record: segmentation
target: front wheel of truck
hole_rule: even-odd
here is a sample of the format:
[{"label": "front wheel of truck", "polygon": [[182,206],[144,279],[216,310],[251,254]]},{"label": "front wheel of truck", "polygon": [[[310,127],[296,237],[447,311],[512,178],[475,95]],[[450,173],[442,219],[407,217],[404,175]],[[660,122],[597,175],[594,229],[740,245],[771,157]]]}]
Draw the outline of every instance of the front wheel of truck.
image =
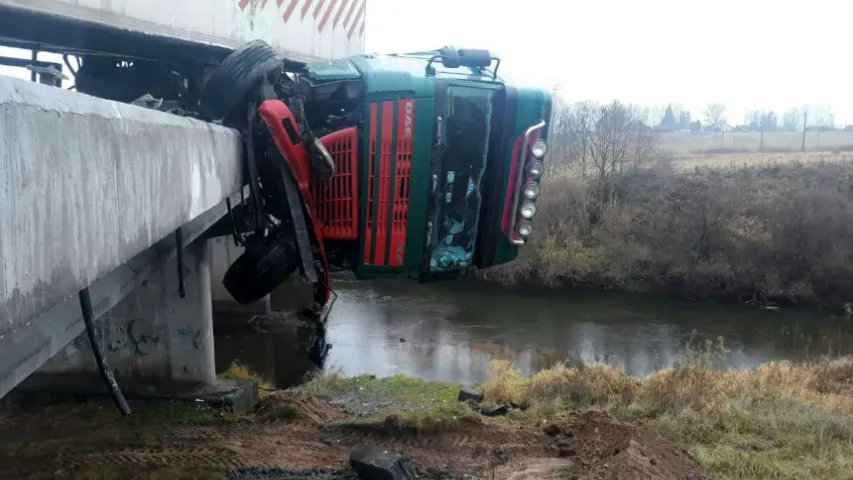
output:
[{"label": "front wheel of truck", "polygon": [[297,252],[295,242],[290,238],[285,239],[280,235],[271,234],[253,243],[248,243],[245,251],[234,263],[230,265],[222,281],[225,287],[235,300],[244,305],[257,301],[270,293],[296,271],[300,264],[300,258]]},{"label": "front wheel of truck", "polygon": [[255,40],[245,44],[230,54],[217,66],[203,86],[200,96],[200,106],[203,113],[212,119],[217,120],[231,116],[257,86],[265,75],[271,75],[270,82],[276,82],[282,72],[282,59],[271,46],[262,40]]}]

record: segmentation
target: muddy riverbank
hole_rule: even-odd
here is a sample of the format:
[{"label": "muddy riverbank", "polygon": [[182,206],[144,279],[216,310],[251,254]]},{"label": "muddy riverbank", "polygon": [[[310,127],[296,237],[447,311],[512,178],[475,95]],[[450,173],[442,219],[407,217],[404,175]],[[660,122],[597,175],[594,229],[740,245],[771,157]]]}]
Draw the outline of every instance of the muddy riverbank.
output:
[{"label": "muddy riverbank", "polygon": [[558,366],[524,378],[506,362],[492,362],[487,379],[460,402],[460,384],[420,380],[400,375],[390,377],[321,375],[293,390],[268,392],[254,412],[238,415],[223,413],[199,404],[135,404],[132,416],[122,419],[106,399],[56,404],[4,404],[0,410],[0,478],[148,479],[238,479],[261,478],[321,479],[356,478],[350,460],[354,450],[371,447],[400,454],[416,478],[455,479],[542,479],[547,478],[758,479],[847,478],[853,466],[853,359],[838,359],[798,365],[786,362],[768,362],[756,370],[720,372],[706,367],[704,354],[698,351],[690,364],[639,378],[600,363],[574,367]]},{"label": "muddy riverbank", "polygon": [[588,411],[569,413],[544,422],[509,423],[484,417],[452,397],[456,387],[411,381],[404,387],[399,379],[373,389],[329,392],[323,397],[309,396],[303,392],[285,391],[269,394],[252,414],[236,416],[219,414],[200,405],[151,404],[134,406],[137,418],[120,419],[109,403],[94,400],[78,404],[41,405],[39,409],[7,404],[0,421],[0,474],[3,478],[140,479],[295,479],[331,480],[381,477],[359,476],[353,459],[359,450],[368,449],[398,454],[411,479],[479,479],[610,478],[706,479],[689,453],[647,429],[619,421],[605,413]]}]

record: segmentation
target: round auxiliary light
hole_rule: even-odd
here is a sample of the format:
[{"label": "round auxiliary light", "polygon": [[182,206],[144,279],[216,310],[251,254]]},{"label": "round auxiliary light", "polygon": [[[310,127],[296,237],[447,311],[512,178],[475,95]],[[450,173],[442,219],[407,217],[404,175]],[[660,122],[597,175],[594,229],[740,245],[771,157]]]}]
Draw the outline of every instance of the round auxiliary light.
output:
[{"label": "round auxiliary light", "polygon": [[544,166],[541,161],[535,160],[528,165],[527,172],[531,177],[537,177],[541,176],[544,171]]},{"label": "round auxiliary light", "polygon": [[532,234],[533,228],[531,223],[529,222],[523,222],[518,226],[517,230],[519,235],[523,237],[528,237]]},{"label": "round auxiliary light", "polygon": [[540,188],[538,184],[534,182],[528,182],[523,189],[523,194],[526,199],[532,200],[538,197],[540,192]]},{"label": "round auxiliary light", "polygon": [[531,154],[538,159],[543,158],[547,152],[548,148],[547,143],[543,140],[539,139],[532,144],[530,148]]},{"label": "round auxiliary light", "polygon": [[532,219],[535,215],[537,210],[535,204],[531,203],[525,203],[520,209],[521,216],[528,220]]}]

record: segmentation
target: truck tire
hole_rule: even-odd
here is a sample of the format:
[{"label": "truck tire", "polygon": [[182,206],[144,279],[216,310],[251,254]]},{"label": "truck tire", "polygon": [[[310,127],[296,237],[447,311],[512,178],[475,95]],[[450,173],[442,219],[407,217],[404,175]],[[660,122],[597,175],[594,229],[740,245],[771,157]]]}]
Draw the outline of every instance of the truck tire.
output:
[{"label": "truck tire", "polygon": [[246,98],[264,76],[282,69],[282,59],[271,46],[262,40],[255,40],[245,44],[227,56],[215,69],[203,86],[200,96],[200,105],[202,112],[210,118],[216,120],[228,117]]},{"label": "truck tire", "polygon": [[292,274],[300,264],[300,257],[296,252],[293,240],[283,241],[278,235],[269,235],[257,243],[248,245],[245,251],[228,269],[222,281],[225,287],[235,300],[244,305],[257,301],[270,293]]}]

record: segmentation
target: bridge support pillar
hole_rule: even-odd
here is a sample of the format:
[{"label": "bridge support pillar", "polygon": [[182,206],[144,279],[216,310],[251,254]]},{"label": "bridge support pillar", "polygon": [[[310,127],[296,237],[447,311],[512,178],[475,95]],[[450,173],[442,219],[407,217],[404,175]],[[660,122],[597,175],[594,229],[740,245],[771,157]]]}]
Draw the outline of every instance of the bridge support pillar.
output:
[{"label": "bridge support pillar", "polygon": [[[166,383],[211,384],[216,380],[212,315],[210,268],[210,251],[207,241],[201,240],[185,248],[182,261],[185,297],[179,295],[178,265],[175,257],[151,276],[111,310],[96,322],[97,334],[108,363],[113,370],[120,384],[127,380],[153,386]],[[43,366],[38,373],[45,374],[81,374],[96,377],[98,370],[85,331]]]}]

